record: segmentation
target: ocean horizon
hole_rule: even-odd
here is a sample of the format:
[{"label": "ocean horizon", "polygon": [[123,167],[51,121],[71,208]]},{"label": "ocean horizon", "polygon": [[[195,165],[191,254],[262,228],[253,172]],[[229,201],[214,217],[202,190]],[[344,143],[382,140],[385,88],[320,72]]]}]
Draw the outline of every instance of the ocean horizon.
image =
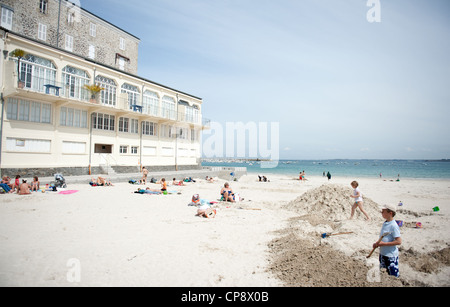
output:
[{"label": "ocean horizon", "polygon": [[206,158],[202,159],[202,166],[247,167],[247,173],[265,175],[274,174],[298,177],[300,172],[305,171],[306,178],[309,176],[322,176],[329,172],[333,176],[374,178],[378,178],[394,180],[405,178],[424,179],[450,179],[450,160],[446,159],[438,160],[409,160],[394,159],[390,160],[378,159],[337,159],[315,160],[290,160],[268,161],[261,161],[257,159],[239,159],[219,158],[211,159]]}]

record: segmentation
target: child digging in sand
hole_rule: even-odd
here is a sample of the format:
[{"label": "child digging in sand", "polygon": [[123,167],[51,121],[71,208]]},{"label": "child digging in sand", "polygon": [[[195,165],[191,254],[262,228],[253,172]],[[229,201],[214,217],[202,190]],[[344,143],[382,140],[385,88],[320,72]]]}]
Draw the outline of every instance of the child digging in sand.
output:
[{"label": "child digging in sand", "polygon": [[369,222],[370,220],[370,218],[363,208],[363,202],[362,195],[358,187],[359,185],[357,181],[353,181],[352,183],[351,181],[351,186],[353,187],[354,191],[352,195],[349,196],[355,199],[355,203],[353,205],[351,210],[351,214],[350,219],[353,219],[354,214],[357,207],[359,207],[359,208],[361,211],[366,217]]},{"label": "child digging in sand", "polygon": [[377,242],[373,244],[373,248],[380,247],[380,253],[379,257],[380,265],[380,269],[386,269],[388,274],[392,276],[399,277],[399,258],[398,245],[401,245],[402,241],[399,227],[394,218],[396,214],[396,207],[391,205],[387,205],[383,207],[381,212],[382,216],[386,221],[384,222],[380,232],[380,236],[388,232],[388,235],[384,236],[381,242]]}]

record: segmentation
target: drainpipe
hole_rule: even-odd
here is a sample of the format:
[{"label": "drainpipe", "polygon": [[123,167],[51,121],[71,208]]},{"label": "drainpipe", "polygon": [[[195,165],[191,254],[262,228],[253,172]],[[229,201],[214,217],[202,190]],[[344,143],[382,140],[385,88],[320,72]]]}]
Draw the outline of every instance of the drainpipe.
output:
[{"label": "drainpipe", "polygon": [[91,171],[92,149],[92,135],[93,117],[93,113],[91,113],[90,119],[90,127],[89,138],[90,136],[89,145],[89,175],[93,174],[92,173]]},{"label": "drainpipe", "polygon": [[56,47],[59,48],[59,44],[60,28],[60,24],[61,8],[61,0],[59,0],[58,18],[57,30],[57,34]]},{"label": "drainpipe", "polygon": [[4,112],[4,103],[5,105],[3,94],[2,92],[0,97],[1,101],[1,112],[0,129],[0,179],[2,175],[1,169],[2,161],[1,162],[2,152],[2,146],[3,130]]},{"label": "drainpipe", "polygon": [[[142,163],[143,153],[142,155],[143,149],[143,136],[142,129],[143,131],[142,121],[140,125],[138,123],[138,127],[140,126],[140,139],[139,154],[139,158],[140,170],[142,173],[143,161]],[[142,85],[141,98],[141,105],[142,109],[141,110],[143,109],[144,95],[144,90],[145,84]]]},{"label": "drainpipe", "polygon": [[[175,170],[178,171],[178,127],[176,123],[175,128],[175,139],[176,137],[175,144]],[[179,97],[177,92],[176,95],[176,122],[178,123],[179,114],[178,113]]]}]

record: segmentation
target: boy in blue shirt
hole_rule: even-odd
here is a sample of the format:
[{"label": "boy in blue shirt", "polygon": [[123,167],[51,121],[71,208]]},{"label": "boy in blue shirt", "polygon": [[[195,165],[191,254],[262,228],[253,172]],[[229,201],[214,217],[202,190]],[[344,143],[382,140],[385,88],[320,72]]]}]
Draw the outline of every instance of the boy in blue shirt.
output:
[{"label": "boy in blue shirt", "polygon": [[385,233],[391,233],[384,237],[381,242],[373,244],[373,248],[380,247],[380,254],[379,258],[380,262],[380,268],[384,268],[387,270],[388,274],[399,278],[399,271],[398,250],[397,246],[402,244],[400,231],[398,226],[394,218],[396,214],[396,207],[389,205],[387,205],[382,208],[382,215],[385,220],[381,229],[380,237]]}]

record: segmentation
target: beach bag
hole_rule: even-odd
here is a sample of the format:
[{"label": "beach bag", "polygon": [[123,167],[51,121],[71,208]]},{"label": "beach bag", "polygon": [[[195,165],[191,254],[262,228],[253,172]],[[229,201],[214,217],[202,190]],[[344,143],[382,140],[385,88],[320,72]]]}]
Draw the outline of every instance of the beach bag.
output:
[{"label": "beach bag", "polygon": [[1,186],[0,189],[0,194],[5,194],[6,192]]},{"label": "beach bag", "polygon": [[237,193],[236,194],[235,192],[234,197],[235,202],[239,202],[241,199],[240,195]]}]

